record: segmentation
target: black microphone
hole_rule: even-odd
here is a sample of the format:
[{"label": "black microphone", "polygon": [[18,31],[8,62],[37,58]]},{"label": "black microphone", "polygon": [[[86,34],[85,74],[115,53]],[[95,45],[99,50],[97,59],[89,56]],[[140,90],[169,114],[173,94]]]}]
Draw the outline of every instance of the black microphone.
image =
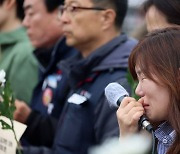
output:
[{"label": "black microphone", "polygon": [[[123,99],[124,97],[129,96],[128,92],[119,84],[115,82],[113,83],[111,83],[106,86],[105,91],[105,95],[107,99],[110,106],[118,107]],[[140,118],[139,122],[138,123],[140,128],[145,129],[149,132],[151,133],[153,129],[152,125],[150,123],[145,115],[142,115]]]}]

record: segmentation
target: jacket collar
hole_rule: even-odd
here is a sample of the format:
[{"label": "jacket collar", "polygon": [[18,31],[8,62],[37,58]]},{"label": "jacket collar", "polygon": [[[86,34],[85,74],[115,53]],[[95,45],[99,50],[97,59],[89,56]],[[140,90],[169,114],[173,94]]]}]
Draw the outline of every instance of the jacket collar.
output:
[{"label": "jacket collar", "polygon": [[24,27],[20,27],[14,30],[13,31],[0,33],[0,44],[12,44],[17,42],[20,41],[24,40],[25,38],[28,39],[28,37],[26,33],[26,31]]},{"label": "jacket collar", "polygon": [[67,75],[69,79],[70,85],[76,87],[77,83],[80,81],[84,80],[87,76],[93,72],[93,68],[94,69],[99,66],[100,63],[103,62],[104,59],[114,52],[116,48],[118,48],[120,44],[127,41],[127,36],[124,34],[121,35],[115,38],[106,44],[95,50],[92,54],[85,58],[82,58],[81,54],[80,53],[76,56],[69,59],[61,62],[61,68],[63,72]]},{"label": "jacket collar", "polygon": [[44,74],[44,76],[45,76],[52,72],[58,67],[59,67],[59,63],[60,61],[72,56],[76,54],[77,54],[77,52],[74,48],[70,47],[67,46],[65,42],[66,42],[65,38],[63,37],[61,37],[55,44],[54,46],[48,49],[42,48],[37,49],[34,51],[34,55],[35,55],[39,63],[40,69]]}]

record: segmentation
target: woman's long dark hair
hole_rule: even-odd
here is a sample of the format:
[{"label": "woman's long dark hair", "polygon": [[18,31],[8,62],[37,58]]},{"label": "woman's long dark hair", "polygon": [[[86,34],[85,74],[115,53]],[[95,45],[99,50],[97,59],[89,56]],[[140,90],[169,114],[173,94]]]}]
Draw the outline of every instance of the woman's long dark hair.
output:
[{"label": "woman's long dark hair", "polygon": [[180,153],[180,119],[179,121],[180,113],[180,27],[173,27],[172,28],[168,28],[154,31],[148,35],[141,41],[138,44],[134,49],[132,53],[129,58],[129,68],[132,75],[134,79],[137,79],[136,71],[135,70],[135,66],[138,65],[146,77],[158,83],[154,76],[155,75],[159,80],[162,84],[168,88],[170,94],[170,98],[169,115],[168,120],[171,125],[176,132],[176,137],[174,142],[172,146],[168,149],[168,154],[175,154]]}]

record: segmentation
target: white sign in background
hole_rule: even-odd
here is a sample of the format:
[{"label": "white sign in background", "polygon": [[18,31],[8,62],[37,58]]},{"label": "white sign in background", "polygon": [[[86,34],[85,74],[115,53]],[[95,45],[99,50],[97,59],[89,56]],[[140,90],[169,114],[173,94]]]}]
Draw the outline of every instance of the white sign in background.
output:
[{"label": "white sign in background", "polygon": [[[17,144],[13,133],[12,130],[6,130],[2,129],[1,122],[0,124],[0,154],[16,154],[16,150]],[[24,132],[27,127],[27,126],[19,122],[15,121],[13,121],[14,125],[14,129],[16,134],[17,140],[19,141]],[[8,118],[1,116],[0,115],[0,119],[1,119],[10,125],[11,125],[10,120]]]}]

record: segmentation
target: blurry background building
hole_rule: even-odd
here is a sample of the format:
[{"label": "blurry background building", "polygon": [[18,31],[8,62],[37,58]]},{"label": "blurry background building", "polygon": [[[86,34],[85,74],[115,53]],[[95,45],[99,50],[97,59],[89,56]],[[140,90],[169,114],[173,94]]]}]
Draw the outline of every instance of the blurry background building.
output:
[{"label": "blurry background building", "polygon": [[129,6],[129,7],[126,18],[125,17],[125,21],[123,27],[123,31],[127,33],[128,35],[136,37],[138,40],[139,38],[139,36],[140,38],[142,34],[143,36],[145,32],[146,34],[145,23],[144,17],[140,12],[140,10],[139,12],[141,6],[145,0],[128,0]]}]

